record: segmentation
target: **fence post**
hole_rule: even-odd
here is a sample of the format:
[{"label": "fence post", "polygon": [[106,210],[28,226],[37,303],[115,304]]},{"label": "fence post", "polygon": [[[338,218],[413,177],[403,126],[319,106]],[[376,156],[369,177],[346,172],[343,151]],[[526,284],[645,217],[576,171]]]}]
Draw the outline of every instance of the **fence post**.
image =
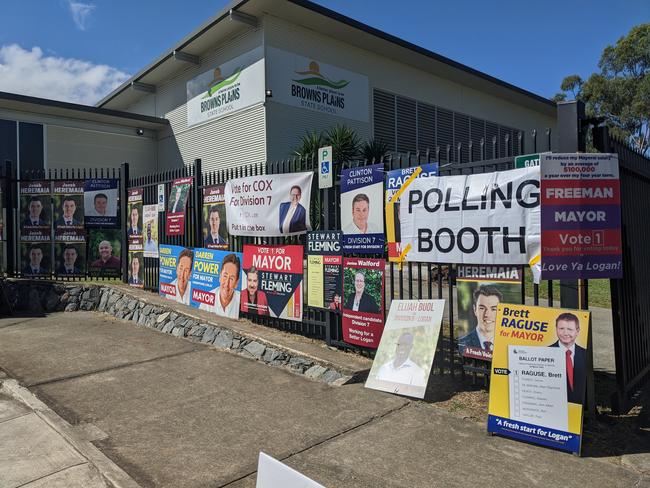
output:
[{"label": "fence post", "polygon": [[128,283],[128,246],[127,227],[126,223],[127,219],[128,201],[129,171],[129,166],[127,162],[123,162],[120,167],[120,188],[119,192],[120,198],[120,217],[121,237],[122,271],[122,283]]},{"label": "fence post", "polygon": [[4,233],[6,237],[6,258],[7,266],[6,271],[8,276],[15,276],[15,269],[14,265],[16,248],[17,244],[15,220],[15,214],[18,208],[17,201],[14,197],[16,189],[17,183],[14,179],[13,165],[11,160],[5,160],[5,164],[4,173],[6,185],[5,190],[5,200],[3,203],[5,210],[6,221],[4,223]]},{"label": "fence post", "polygon": [[202,201],[202,160],[199,158],[194,160],[194,179],[192,187],[193,188],[194,218],[195,236],[194,234],[195,243],[195,247],[203,247],[203,236],[202,232],[203,230]]}]

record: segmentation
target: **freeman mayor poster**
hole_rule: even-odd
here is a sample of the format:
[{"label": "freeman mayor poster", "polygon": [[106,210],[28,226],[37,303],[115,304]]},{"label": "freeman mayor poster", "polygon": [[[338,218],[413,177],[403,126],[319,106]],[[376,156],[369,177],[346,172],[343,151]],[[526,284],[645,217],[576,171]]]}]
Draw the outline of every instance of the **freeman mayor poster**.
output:
[{"label": "freeman mayor poster", "polygon": [[53,216],[55,236],[55,240],[61,242],[85,242],[84,217],[84,181],[54,181],[52,184],[52,197],[54,212]]},{"label": "freeman mayor poster", "polygon": [[342,301],[342,266],[341,231],[315,231],[307,233],[307,301],[309,306],[328,309],[334,311],[341,311]]},{"label": "freeman mayor poster", "polygon": [[575,278],[586,279],[609,278],[622,278],[621,222],[618,154],[542,154],[541,159],[541,176],[542,208],[541,213],[542,279],[558,279]]},{"label": "freeman mayor poster", "polygon": [[191,306],[214,313],[221,316],[237,319],[239,315],[242,284],[245,280],[242,266],[243,254],[210,249],[200,248],[194,250],[194,258],[191,279],[191,297],[190,302]]},{"label": "freeman mayor poster", "polygon": [[480,174],[462,175],[415,179],[401,197],[401,235],[403,248],[411,247],[406,256],[407,261],[468,264],[526,265],[540,255],[540,191],[539,166],[506,171]]},{"label": "freeman mayor poster", "polygon": [[228,239],[229,235],[227,230],[225,200],[225,185],[215,185],[203,189],[203,233],[204,247],[210,249],[228,249]]},{"label": "freeman mayor poster", "polygon": [[341,223],[343,234],[343,248],[345,252],[382,254],[384,250],[384,227],[383,204],[384,199],[383,190],[384,175],[383,164],[378,164],[341,170],[341,201],[340,205]]},{"label": "freeman mayor poster", "polygon": [[168,299],[173,300],[186,305],[190,305],[190,281],[194,257],[194,253],[193,249],[179,246],[159,244],[159,291],[160,295]]},{"label": "freeman mayor poster", "polygon": [[438,165],[436,162],[415,167],[405,168],[388,171],[386,179],[386,198],[385,203],[386,225],[386,236],[389,261],[398,262],[402,251],[401,244],[401,225],[400,221],[401,209],[401,195],[415,178],[420,178],[437,175]]},{"label": "freeman mayor poster", "polygon": [[303,305],[302,284],[303,280],[303,245],[269,246],[244,245],[244,270],[248,276],[254,275],[258,276],[258,284],[254,294],[250,293],[248,288],[243,291],[242,302],[242,311],[263,314],[265,303],[268,315],[295,321],[302,321]]},{"label": "freeman mayor poster", "polygon": [[490,361],[492,357],[497,308],[500,303],[522,303],[522,267],[504,266],[460,265],[457,269],[457,294],[458,316],[454,324],[455,329],[460,337],[458,341],[459,351],[462,356],[474,359]]},{"label": "freeman mayor poster", "polygon": [[586,386],[588,355],[587,346],[590,312],[583,311],[505,304],[499,304],[497,313],[489,397],[488,432],[579,454],[581,448],[583,409]]},{"label": "freeman mayor poster", "polygon": [[344,270],[343,279],[344,296],[342,325],[344,342],[370,348],[377,348],[384,328],[384,282],[385,260],[369,258],[344,258],[343,263]]},{"label": "freeman mayor poster", "polygon": [[171,187],[166,218],[166,235],[170,236],[175,235],[184,235],[185,231],[185,218],[186,206],[190,191],[192,177],[175,179]]},{"label": "freeman mayor poster", "polygon": [[313,172],[254,176],[229,180],[225,186],[226,217],[229,233],[233,235],[246,236],[279,236],[303,234],[311,229],[309,210],[310,206]]}]

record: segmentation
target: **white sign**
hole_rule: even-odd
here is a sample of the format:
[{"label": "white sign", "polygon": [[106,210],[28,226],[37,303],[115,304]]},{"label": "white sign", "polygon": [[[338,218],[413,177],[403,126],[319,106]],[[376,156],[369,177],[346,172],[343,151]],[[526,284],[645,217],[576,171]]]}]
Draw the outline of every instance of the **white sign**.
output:
[{"label": "white sign", "polygon": [[560,347],[523,346],[509,344],[508,352],[510,418],[519,421],[568,432],[568,411],[565,349]]},{"label": "white sign", "polygon": [[424,397],[437,344],[443,315],[445,300],[393,300],[377,352],[365,386],[369,388],[420,398]]},{"label": "white sign", "polygon": [[324,486],[316,482],[268,455],[260,451],[258,463],[256,488],[325,488]]},{"label": "white sign", "polygon": [[319,148],[318,153],[319,177],[319,189],[330,188],[333,186],[333,179],[332,174],[333,166],[332,157],[333,153],[332,146],[328,146]]},{"label": "white sign", "polygon": [[158,187],[158,211],[160,212],[164,212],[165,210],[165,184],[159,184]]},{"label": "white sign", "polygon": [[241,236],[264,236],[269,237],[302,234],[311,229],[309,211],[311,198],[312,172],[253,176],[229,180],[225,186],[225,196],[226,218],[229,234]]},{"label": "white sign", "polygon": [[143,242],[144,257],[159,258],[158,247],[159,240],[158,235],[158,208],[156,204],[151,205],[143,205],[143,230],[144,244]]},{"label": "white sign", "polygon": [[280,103],[341,117],[365,122],[369,122],[369,99],[368,78],[363,75],[323,63],[315,59],[302,56],[268,46],[266,55],[269,65],[267,84],[273,91],[273,100]]},{"label": "white sign", "polygon": [[264,102],[265,98],[263,49],[259,47],[201,74],[187,82],[187,125],[191,126],[212,119],[219,118],[255,104]]},{"label": "white sign", "polygon": [[540,253],[540,173],[539,166],[500,172],[415,179],[401,198],[401,227],[402,249],[411,248],[406,255],[406,261],[470,264],[526,265]]}]

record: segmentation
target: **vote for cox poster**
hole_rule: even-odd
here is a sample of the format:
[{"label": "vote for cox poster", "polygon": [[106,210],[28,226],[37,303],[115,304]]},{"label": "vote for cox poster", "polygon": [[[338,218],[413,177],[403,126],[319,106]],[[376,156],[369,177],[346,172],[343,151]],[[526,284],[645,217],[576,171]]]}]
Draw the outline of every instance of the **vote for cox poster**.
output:
[{"label": "vote for cox poster", "polygon": [[303,295],[302,291],[303,275],[303,245],[271,246],[244,245],[244,270],[247,276],[247,282],[241,297],[241,312],[255,313],[297,321],[302,321],[303,309]]}]

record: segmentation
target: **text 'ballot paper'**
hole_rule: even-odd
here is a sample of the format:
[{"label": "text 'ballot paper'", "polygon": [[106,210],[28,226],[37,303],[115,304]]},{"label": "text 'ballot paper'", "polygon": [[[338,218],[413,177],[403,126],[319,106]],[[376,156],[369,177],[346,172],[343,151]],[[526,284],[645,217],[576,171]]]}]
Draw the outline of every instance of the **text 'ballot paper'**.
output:
[{"label": "text 'ballot paper'", "polygon": [[510,419],[564,431],[568,431],[568,413],[565,357],[563,348],[551,347],[508,345],[508,351],[509,387]]}]

